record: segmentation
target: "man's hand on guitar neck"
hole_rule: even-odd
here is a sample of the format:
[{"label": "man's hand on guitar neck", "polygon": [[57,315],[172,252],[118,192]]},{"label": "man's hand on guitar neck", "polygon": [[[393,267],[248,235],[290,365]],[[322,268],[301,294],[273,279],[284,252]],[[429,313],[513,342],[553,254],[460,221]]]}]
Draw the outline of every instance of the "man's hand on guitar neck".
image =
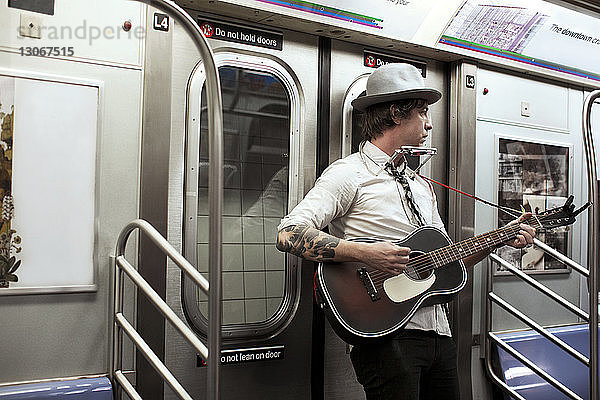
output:
[{"label": "man's hand on guitar neck", "polygon": [[515,239],[507,242],[505,244],[518,249],[525,247],[529,245],[533,244],[533,240],[536,234],[536,230],[532,227],[524,222],[528,220],[532,217],[532,212],[527,212],[522,214],[519,218],[512,221],[507,225],[519,224],[520,229],[519,233]]},{"label": "man's hand on guitar neck", "polygon": [[397,275],[403,272],[409,259],[410,248],[398,246],[390,242],[385,241],[370,243],[343,240],[311,227],[299,225],[294,225],[281,229],[278,234],[277,248],[281,251],[287,252],[306,259],[319,262],[328,261],[340,262],[349,261],[358,261],[392,275]]},{"label": "man's hand on guitar neck", "polygon": [[[519,249],[527,246],[533,244],[533,239],[536,234],[536,230],[529,225],[523,223],[531,218],[532,214],[528,212],[521,215],[519,218],[512,221],[507,225],[519,224],[520,229],[516,238],[504,243],[504,245],[508,245],[514,248]],[[475,265],[489,255],[489,253],[494,249],[488,249],[475,254],[464,259],[463,260],[464,264],[468,267]]]}]

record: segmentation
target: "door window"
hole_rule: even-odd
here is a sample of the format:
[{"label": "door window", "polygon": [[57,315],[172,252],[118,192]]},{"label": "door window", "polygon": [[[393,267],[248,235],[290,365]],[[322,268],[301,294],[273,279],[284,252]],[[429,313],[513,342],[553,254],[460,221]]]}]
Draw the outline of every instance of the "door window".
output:
[{"label": "door window", "polygon": [[[288,80],[276,71],[250,68],[244,65],[224,65],[219,68],[223,102],[224,158],[223,235],[223,299],[222,308],[224,331],[231,330],[225,337],[251,335],[257,332],[256,325],[273,328],[273,321],[291,315],[293,299],[297,291],[295,276],[289,267],[286,254],[276,250],[277,225],[288,210],[290,187],[290,136],[297,122],[291,109],[298,102]],[[186,249],[186,257],[192,250],[199,270],[208,278],[208,223],[210,211],[208,205],[208,131],[206,90],[203,84],[200,103],[199,138],[196,142],[197,182],[193,187],[197,192],[197,207],[192,219],[196,220],[195,249]],[[205,329],[208,306],[207,296],[194,286],[192,295],[186,294],[186,312]],[[194,155],[188,153],[188,158],[193,159]]]}]

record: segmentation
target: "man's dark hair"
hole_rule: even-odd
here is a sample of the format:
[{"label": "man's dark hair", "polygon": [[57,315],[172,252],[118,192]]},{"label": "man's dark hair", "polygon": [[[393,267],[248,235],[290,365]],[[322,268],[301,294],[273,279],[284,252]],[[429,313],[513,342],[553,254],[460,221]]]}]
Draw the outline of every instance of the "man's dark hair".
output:
[{"label": "man's dark hair", "polygon": [[422,99],[409,99],[382,103],[369,106],[362,115],[361,123],[364,140],[370,141],[375,138],[382,135],[384,130],[394,127],[397,123],[395,121],[408,118],[412,110],[416,108],[421,108],[427,105],[426,101]]}]

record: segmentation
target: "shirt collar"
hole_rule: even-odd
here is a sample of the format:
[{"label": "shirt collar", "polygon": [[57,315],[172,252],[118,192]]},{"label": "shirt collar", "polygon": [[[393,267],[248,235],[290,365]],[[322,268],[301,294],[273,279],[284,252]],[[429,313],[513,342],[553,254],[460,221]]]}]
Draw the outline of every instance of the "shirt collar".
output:
[{"label": "shirt collar", "polygon": [[381,165],[382,166],[389,160],[390,156],[369,141],[365,141],[362,151],[373,161]]},{"label": "shirt collar", "polygon": [[[370,160],[377,164],[381,167],[384,167],[385,163],[389,160],[390,156],[382,150],[373,144],[369,141],[365,141],[363,146],[362,151]],[[397,169],[401,170],[405,170],[408,176],[412,179],[414,179],[414,171],[408,167],[407,165],[405,169],[403,165],[404,161],[403,161],[398,165]]]}]

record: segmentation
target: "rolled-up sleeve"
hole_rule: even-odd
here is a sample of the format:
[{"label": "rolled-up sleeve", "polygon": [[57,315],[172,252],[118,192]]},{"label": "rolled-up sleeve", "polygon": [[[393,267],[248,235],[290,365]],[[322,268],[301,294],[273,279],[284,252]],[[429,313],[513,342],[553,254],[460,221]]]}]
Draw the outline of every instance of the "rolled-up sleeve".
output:
[{"label": "rolled-up sleeve", "polygon": [[358,184],[357,181],[357,173],[355,169],[343,162],[343,160],[339,160],[327,168],[316,182],[314,187],[309,191],[301,202],[286,216],[281,221],[278,227],[278,231],[293,225],[301,225],[313,227],[317,229],[321,229],[328,225],[332,220],[345,214],[351,206],[356,196]]}]

